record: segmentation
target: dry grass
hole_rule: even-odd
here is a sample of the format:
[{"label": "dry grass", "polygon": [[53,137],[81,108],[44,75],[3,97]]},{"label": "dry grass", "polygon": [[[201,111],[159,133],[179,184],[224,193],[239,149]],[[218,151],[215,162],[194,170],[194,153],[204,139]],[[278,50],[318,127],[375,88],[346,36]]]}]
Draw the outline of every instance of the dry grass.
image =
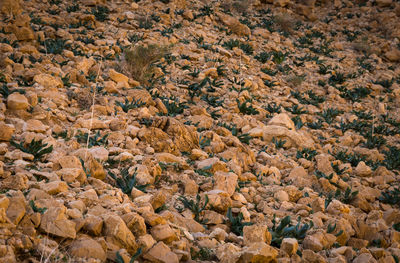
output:
[{"label": "dry grass", "polygon": [[138,81],[142,84],[146,84],[152,75],[154,71],[154,63],[158,61],[165,56],[169,52],[169,48],[165,46],[153,45],[143,46],[145,45],[138,45],[125,50],[121,61],[119,65],[119,69],[125,74]]},{"label": "dry grass", "polygon": [[293,32],[295,25],[296,21],[295,20],[290,14],[286,13],[281,13],[274,16],[274,26],[276,30],[279,30],[284,32],[289,33]]}]

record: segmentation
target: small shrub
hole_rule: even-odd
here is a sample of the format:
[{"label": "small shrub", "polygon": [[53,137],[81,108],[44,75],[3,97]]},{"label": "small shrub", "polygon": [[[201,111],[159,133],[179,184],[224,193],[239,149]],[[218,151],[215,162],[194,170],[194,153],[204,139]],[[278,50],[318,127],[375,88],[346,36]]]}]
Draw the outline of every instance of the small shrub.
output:
[{"label": "small shrub", "polygon": [[307,231],[313,227],[313,222],[306,223],[301,226],[300,217],[298,218],[298,222],[296,225],[292,225],[291,222],[291,217],[289,216],[284,217],[279,224],[280,225],[275,225],[277,224],[275,214],[272,223],[273,221],[273,226],[270,230],[272,236],[271,245],[279,248],[281,245],[283,239],[286,238],[294,238],[300,240],[304,239],[306,235]]},{"label": "small shrub", "polygon": [[51,153],[53,149],[53,145],[47,147],[48,145],[47,143],[43,143],[42,140],[35,141],[37,140],[33,139],[30,143],[20,142],[19,144],[12,140],[10,142],[11,145],[24,152],[33,155],[35,160],[39,160],[45,155]]},{"label": "small shrub", "polygon": [[143,84],[147,84],[154,71],[154,63],[156,62],[166,55],[168,51],[168,48],[164,46],[152,45],[145,46],[143,45],[139,45],[137,46],[125,49],[123,55],[122,63],[120,66],[124,72],[129,75],[134,79],[138,81]]},{"label": "small shrub", "polygon": [[78,142],[81,143],[88,143],[88,148],[90,148],[94,146],[104,146],[108,144],[108,139],[107,141],[108,135],[109,134],[106,134],[102,137],[101,138],[100,131],[98,131],[94,134],[89,137],[89,135],[88,133],[83,133],[80,131],[78,131],[78,134],[74,137],[76,137]]},{"label": "small shrub", "polygon": [[233,216],[232,211],[232,210],[229,206],[227,213],[228,222],[230,223],[230,227],[231,231],[232,232],[239,236],[242,236],[243,234],[243,230],[244,226],[248,226],[254,224],[250,222],[243,222],[243,214],[241,213],[238,214],[238,216]]},{"label": "small shrub", "polygon": [[120,107],[121,107],[124,112],[126,113],[131,109],[139,108],[145,105],[147,103],[142,102],[139,98],[138,100],[132,99],[132,101],[130,101],[126,98],[125,97],[125,102],[116,101],[115,104]]},{"label": "small shrub", "polygon": [[146,192],[146,188],[150,185],[148,184],[142,185],[138,185],[136,178],[137,172],[135,168],[133,175],[129,174],[129,168],[125,168],[120,171],[121,175],[118,177],[113,173],[109,170],[108,173],[115,181],[117,185],[117,187],[121,189],[123,193],[130,195],[130,192],[131,194],[133,188],[135,188],[143,192]]},{"label": "small shrub", "polygon": [[209,201],[208,195],[205,195],[205,199],[203,203],[201,202],[201,198],[199,194],[197,194],[196,199],[196,201],[191,200],[185,197],[186,196],[181,196],[177,199],[183,203],[184,207],[190,209],[193,213],[195,217],[193,218],[198,222],[200,222],[200,215],[203,210],[205,210],[206,207]]}]

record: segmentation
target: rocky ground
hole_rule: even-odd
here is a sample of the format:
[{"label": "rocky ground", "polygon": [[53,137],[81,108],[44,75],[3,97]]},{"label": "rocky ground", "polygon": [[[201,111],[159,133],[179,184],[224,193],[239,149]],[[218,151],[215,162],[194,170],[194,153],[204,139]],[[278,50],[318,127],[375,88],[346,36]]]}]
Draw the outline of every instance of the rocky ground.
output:
[{"label": "rocky ground", "polygon": [[325,1],[305,0],[235,1],[163,0],[122,1],[92,0],[69,1],[53,0],[3,0],[0,4],[0,91],[2,98],[0,105],[0,262],[226,262],[399,262],[400,258],[400,117],[400,2],[392,0]]}]

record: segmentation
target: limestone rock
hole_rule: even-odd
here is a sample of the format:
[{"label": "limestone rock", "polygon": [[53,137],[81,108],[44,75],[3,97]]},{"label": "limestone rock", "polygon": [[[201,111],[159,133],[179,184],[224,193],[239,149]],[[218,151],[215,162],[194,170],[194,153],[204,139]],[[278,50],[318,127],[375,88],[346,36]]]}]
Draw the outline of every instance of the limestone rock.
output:
[{"label": "limestone rock", "polygon": [[245,25],[241,23],[235,18],[226,14],[219,12],[217,14],[218,18],[219,17],[223,24],[230,28],[231,31],[240,36],[247,36],[251,34],[251,32],[249,28]]},{"label": "limestone rock", "polygon": [[240,258],[239,262],[267,262],[265,263],[272,262],[276,262],[276,258],[278,255],[278,251],[274,248],[270,246],[263,242],[255,242],[257,243],[252,243],[252,244],[243,248],[241,257]]},{"label": "limestone rock", "polygon": [[290,130],[295,130],[295,126],[294,123],[289,116],[285,113],[281,113],[276,115],[268,122],[268,125],[272,125],[281,126],[286,128]]},{"label": "limestone rock", "polygon": [[178,263],[179,261],[178,256],[170,250],[170,248],[161,241],[154,246],[145,254],[144,253],[143,257],[151,262],[170,263]]},{"label": "limestone rock", "polygon": [[74,239],[76,236],[75,223],[67,219],[66,214],[65,216],[66,211],[66,207],[48,207],[48,208],[43,215],[41,220],[40,229],[48,234],[64,238],[70,238]]},{"label": "limestone rock", "polygon": [[84,238],[76,240],[75,240],[70,244],[69,248],[69,252],[73,257],[89,259],[97,259],[101,261],[102,262],[106,260],[106,254],[103,248],[100,244],[100,243],[90,238]]},{"label": "limestone rock", "polygon": [[24,110],[28,109],[29,105],[28,100],[25,96],[17,92],[13,92],[15,93],[10,94],[7,99],[7,105],[8,109],[13,110]]},{"label": "limestone rock", "polygon": [[120,217],[116,215],[109,214],[104,216],[104,233],[111,242],[121,248],[126,248],[130,253],[134,253],[137,249],[137,245],[133,234],[126,225],[124,221]]},{"label": "limestone rock", "polygon": [[281,245],[281,249],[284,251],[290,256],[296,253],[298,249],[298,243],[297,239],[293,238],[284,238],[282,241]]},{"label": "limestone rock", "polygon": [[0,122],[0,141],[9,141],[12,137],[14,133],[15,129],[13,125],[7,124],[3,122]]},{"label": "limestone rock", "polygon": [[214,176],[215,181],[214,188],[215,189],[223,190],[229,194],[229,196],[232,196],[237,186],[237,182],[238,176],[235,174],[231,172],[228,173],[224,172],[216,172]]},{"label": "limestone rock", "polygon": [[268,227],[265,225],[252,225],[248,226],[243,227],[243,234],[244,244],[245,246],[249,246],[253,243],[259,242],[263,242],[269,244],[271,243],[271,238],[272,238],[271,234],[268,230]]}]

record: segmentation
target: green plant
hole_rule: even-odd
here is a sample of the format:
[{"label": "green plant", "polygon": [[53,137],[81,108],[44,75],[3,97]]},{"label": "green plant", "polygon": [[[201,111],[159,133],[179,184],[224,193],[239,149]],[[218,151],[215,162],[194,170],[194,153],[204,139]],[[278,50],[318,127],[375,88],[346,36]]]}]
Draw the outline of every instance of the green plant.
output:
[{"label": "green plant", "polygon": [[2,98],[7,99],[9,95],[15,92],[19,92],[21,94],[25,94],[25,90],[21,89],[14,89],[10,90],[6,84],[4,84],[0,86],[0,94],[4,97]]},{"label": "green plant", "polygon": [[270,114],[275,113],[280,113],[281,111],[281,105],[277,105],[274,101],[273,103],[269,103],[265,108]]},{"label": "green plant", "polygon": [[58,38],[56,39],[47,39],[39,43],[45,47],[45,49],[40,50],[40,52],[50,54],[56,54],[54,55],[60,54],[66,49],[71,47],[70,44],[66,44],[67,40],[66,40]]},{"label": "green plant", "polygon": [[51,153],[53,149],[53,145],[48,146],[48,144],[47,143],[43,143],[42,140],[35,141],[37,140],[33,139],[30,143],[23,142],[17,143],[13,140],[10,141],[10,144],[20,150],[26,153],[31,154],[34,156],[34,160],[40,160],[45,155]]},{"label": "green plant", "polygon": [[212,172],[208,171],[212,168],[212,166],[208,166],[206,167],[205,167],[201,169],[196,169],[195,172],[201,176],[207,177],[211,177],[213,176]]},{"label": "green plant", "polygon": [[[166,107],[168,111],[167,116],[175,116],[179,114],[182,114],[185,108],[187,108],[187,107],[186,103],[180,103],[177,98],[171,97],[173,98],[163,98],[162,101]],[[159,115],[165,115],[163,114],[159,113],[161,114]]]},{"label": "green plant", "polygon": [[107,6],[97,6],[93,8],[92,8],[91,12],[95,17],[97,21],[103,22],[108,19],[109,10]]},{"label": "green plant", "polygon": [[241,113],[249,115],[255,115],[259,114],[259,111],[252,106],[252,104],[251,104],[248,106],[247,107],[248,102],[252,102],[249,100],[247,100],[242,103],[237,99],[236,99],[239,110]]},{"label": "green plant", "polygon": [[331,124],[337,116],[343,113],[343,112],[344,111],[333,108],[328,108],[324,110],[323,111],[323,112],[317,114],[324,118],[325,122],[329,124]]},{"label": "green plant", "polygon": [[336,197],[338,199],[342,202],[346,204],[348,204],[352,202],[356,197],[358,195],[359,191],[352,191],[352,189],[351,187],[347,187],[343,195],[342,195],[340,190],[338,188],[337,191],[341,194],[337,194]]},{"label": "green plant", "polygon": [[306,111],[303,107],[301,107],[297,104],[293,105],[291,106],[293,107],[285,107],[286,110],[294,114],[299,114],[297,115],[308,113],[307,109]]},{"label": "green plant", "polygon": [[295,125],[296,129],[301,129],[304,125],[304,124],[301,118],[299,118],[301,117],[297,115],[297,116],[291,118]]},{"label": "green plant", "polygon": [[274,217],[272,221],[273,225],[271,229],[270,230],[272,236],[271,245],[279,248],[281,245],[283,239],[286,238],[295,238],[299,240],[301,240],[305,238],[307,231],[313,227],[313,222],[306,223],[301,226],[300,217],[298,218],[298,222],[296,225],[292,225],[291,222],[291,217],[289,216],[284,217],[277,226],[276,218],[275,214]]},{"label": "green plant", "polygon": [[313,122],[307,123],[307,126],[312,129],[317,129],[315,130],[321,129],[323,125],[323,121],[322,120],[318,118],[317,120]]},{"label": "green plant", "polygon": [[47,209],[46,207],[40,208],[37,207],[34,201],[35,200],[30,200],[29,203],[30,206],[35,213],[38,213],[43,214]]},{"label": "green plant", "polygon": [[201,149],[203,149],[208,146],[210,146],[211,142],[211,139],[207,137],[205,137],[202,135],[200,135],[199,138],[199,144]]},{"label": "green plant", "polygon": [[384,165],[389,169],[392,170],[396,169],[399,170],[400,168],[400,157],[399,159],[400,153],[400,148],[398,148],[395,146],[388,146],[388,150],[384,150],[383,152],[385,155]]},{"label": "green plant", "polygon": [[[329,224],[327,228],[327,233],[333,233],[336,229],[336,225],[337,227],[336,223],[333,225]],[[340,230],[339,232],[335,234],[336,237],[340,236],[343,232],[343,230]]]},{"label": "green plant", "polygon": [[237,137],[242,143],[249,144],[249,143],[252,138],[248,133],[243,133],[245,134],[238,135]]},{"label": "green plant", "polygon": [[400,205],[400,187],[398,186],[396,187],[391,188],[393,189],[388,189],[384,191],[381,192],[381,194],[378,199],[382,202],[385,203],[392,205]]},{"label": "green plant", "polygon": [[196,252],[192,247],[191,250],[191,256],[192,260],[196,260],[207,261],[216,260],[217,258],[214,252],[209,248],[202,247]]},{"label": "green plant", "polygon": [[187,208],[193,212],[195,221],[200,222],[200,215],[203,210],[205,210],[207,205],[209,201],[208,195],[205,195],[205,197],[204,202],[201,202],[201,197],[198,193],[196,196],[196,201],[189,199],[184,196],[180,196],[177,200],[181,201],[185,208]]},{"label": "green plant", "polygon": [[[142,247],[140,247],[131,258],[129,262],[130,263],[134,263],[137,258],[141,255],[143,251],[142,252]],[[119,251],[117,251],[116,256],[116,263],[125,263],[124,259],[123,258],[120,254]]]},{"label": "green plant", "polygon": [[239,236],[242,236],[243,234],[243,230],[244,226],[248,226],[254,224],[250,222],[244,222],[243,219],[243,214],[241,213],[238,214],[238,216],[233,216],[231,207],[229,207],[227,211],[226,217],[228,218],[228,222],[230,223],[230,227],[231,231],[232,232]]},{"label": "green plant", "polygon": [[297,159],[304,158],[308,160],[312,161],[314,160],[316,155],[318,154],[316,150],[313,150],[309,148],[303,148],[300,152],[298,149],[296,156]]},{"label": "green plant", "polygon": [[140,108],[141,107],[147,104],[139,99],[137,100],[133,99],[130,101],[126,98],[125,97],[125,102],[115,101],[115,104],[120,107],[121,107],[123,111],[127,113],[130,109]]},{"label": "green plant", "polygon": [[289,54],[290,53],[284,53],[281,51],[272,51],[271,53],[273,58],[272,59],[274,63],[278,64],[282,64]]},{"label": "green plant", "polygon": [[117,185],[117,187],[121,189],[123,193],[130,195],[130,192],[131,194],[133,188],[135,188],[143,192],[146,192],[146,188],[150,185],[149,184],[141,185],[139,185],[136,179],[137,174],[137,170],[136,167],[132,175],[129,174],[129,168],[123,168],[120,172],[120,176],[118,177],[113,173],[109,170],[108,173],[115,181]]},{"label": "green plant", "polygon": [[106,134],[102,137],[101,138],[100,131],[98,131],[94,134],[90,136],[89,135],[88,133],[83,133],[82,131],[78,131],[78,134],[74,137],[76,137],[78,142],[81,143],[88,143],[88,148],[90,148],[94,146],[100,146],[109,144],[107,139],[109,135],[110,134]]},{"label": "green plant", "polygon": [[267,52],[264,51],[254,57],[257,60],[262,63],[266,63],[269,59],[271,56],[271,54]]},{"label": "green plant", "polygon": [[272,139],[272,143],[274,143],[276,148],[278,149],[283,148],[284,148],[285,143],[286,145],[286,140],[280,139],[276,139],[274,136]]},{"label": "green plant", "polygon": [[333,86],[337,85],[338,84],[343,84],[346,80],[346,78],[344,74],[340,72],[336,72],[338,73],[331,73],[331,75],[329,79],[328,78],[328,83]]}]

